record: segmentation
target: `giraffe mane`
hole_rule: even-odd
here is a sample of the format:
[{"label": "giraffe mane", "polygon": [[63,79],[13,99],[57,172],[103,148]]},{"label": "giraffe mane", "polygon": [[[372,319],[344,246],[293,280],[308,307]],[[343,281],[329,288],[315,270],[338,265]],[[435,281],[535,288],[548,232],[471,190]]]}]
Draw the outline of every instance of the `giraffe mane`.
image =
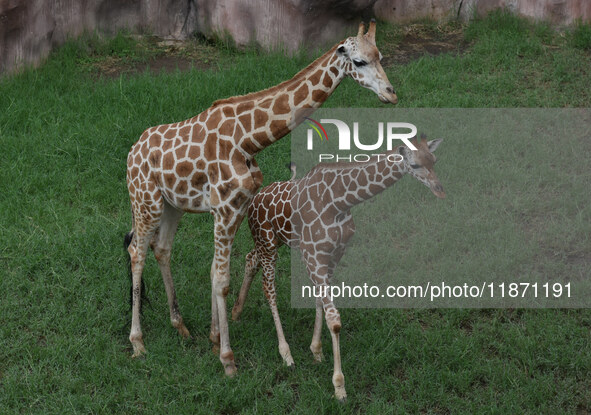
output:
[{"label": "giraffe mane", "polygon": [[320,61],[323,59],[327,59],[337,48],[337,47],[344,42],[340,42],[333,46],[330,50],[319,57],[303,69],[296,73],[292,78],[282,82],[281,83],[263,90],[253,92],[242,95],[235,96],[227,98],[219,99],[213,102],[211,106],[212,107],[218,106],[224,104],[234,104],[240,102],[256,99],[273,93],[284,88],[292,82],[298,82],[302,80],[310,69]]}]

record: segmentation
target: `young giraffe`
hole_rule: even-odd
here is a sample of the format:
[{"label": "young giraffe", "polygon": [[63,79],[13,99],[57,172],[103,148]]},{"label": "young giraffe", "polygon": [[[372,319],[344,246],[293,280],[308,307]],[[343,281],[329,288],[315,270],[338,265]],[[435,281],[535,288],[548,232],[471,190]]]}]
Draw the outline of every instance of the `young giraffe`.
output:
[{"label": "young giraffe", "polygon": [[[384,154],[376,160],[365,163],[336,163],[318,165],[301,179],[287,182],[275,182],[261,190],[253,199],[248,209],[248,222],[256,247],[247,255],[244,279],[240,292],[232,311],[232,319],[238,319],[243,309],[247,294],[255,274],[262,266],[263,270],[263,289],[270,305],[277,332],[280,353],[287,365],[292,366],[294,362],[284,336],[276,303],[275,282],[275,265],[278,247],[285,244],[293,248],[299,248],[313,284],[317,287],[327,287],[351,237],[356,232],[350,209],[395,184],[404,174],[409,174],[425,184],[439,199],[446,196],[433,168],[436,159],[432,154],[443,139],[429,141],[423,136],[420,141],[413,139],[417,152],[402,146]],[[334,364],[333,383],[336,397],[340,400],[346,399],[346,394],[340,360],[339,337],[341,326],[340,316],[329,295],[316,300],[316,315],[312,341],[310,348],[316,361],[322,361],[321,333],[323,309],[333,342]],[[402,161],[393,158],[395,154],[402,155]]]},{"label": "young giraffe", "polygon": [[171,323],[185,337],[190,335],[180,314],[170,269],[171,246],[179,221],[184,213],[210,212],[214,218],[215,252],[211,268],[212,296],[212,319],[210,337],[228,376],[233,375],[236,369],[229,339],[226,305],[226,298],[229,288],[229,262],[233,240],[251,199],[262,183],[262,174],[253,156],[287,134],[302,121],[303,115],[295,116],[302,109],[310,111],[320,106],[347,75],[363,86],[375,92],[382,102],[397,104],[397,97],[380,63],[381,55],[375,45],[375,21],[371,21],[367,35],[362,22],[357,36],[342,41],[289,80],[266,90],[246,95],[219,100],[201,114],[185,121],[154,127],[146,130],[130,150],[127,161],[127,181],[133,216],[132,230],[128,236],[131,241],[128,250],[131,258],[132,280],[132,321],[130,338],[134,351],[133,356],[138,356],[145,352],[140,322],[141,278],[148,246],[152,248],[159,266],[167,293]]}]

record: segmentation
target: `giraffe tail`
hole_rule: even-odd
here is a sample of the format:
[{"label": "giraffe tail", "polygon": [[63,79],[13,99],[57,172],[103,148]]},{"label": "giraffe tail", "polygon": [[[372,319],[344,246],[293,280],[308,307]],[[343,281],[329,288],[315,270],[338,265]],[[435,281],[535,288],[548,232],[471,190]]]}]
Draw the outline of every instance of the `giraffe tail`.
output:
[{"label": "giraffe tail", "polygon": [[247,296],[249,290],[254,277],[254,276],[260,268],[260,261],[255,248],[247,254],[246,259],[245,272],[241,289],[238,297],[236,301],[232,310],[232,320],[236,321],[240,318]]},{"label": "giraffe tail", "polygon": [[287,164],[286,163],[286,167],[291,171],[292,175],[290,179],[290,180],[294,180],[296,176],[296,164],[295,162],[291,162]]},{"label": "giraffe tail", "polygon": [[[128,274],[130,282],[130,294],[129,303],[131,309],[133,302],[132,300],[133,298],[132,270],[131,263],[131,257],[129,253],[128,249],[133,239],[134,234],[133,230],[125,234],[124,241],[124,248],[127,254],[127,260]],[[143,279],[141,281],[141,296],[142,300],[140,303],[140,313],[142,310],[143,300],[149,302],[148,298],[146,294],[146,288]]]}]

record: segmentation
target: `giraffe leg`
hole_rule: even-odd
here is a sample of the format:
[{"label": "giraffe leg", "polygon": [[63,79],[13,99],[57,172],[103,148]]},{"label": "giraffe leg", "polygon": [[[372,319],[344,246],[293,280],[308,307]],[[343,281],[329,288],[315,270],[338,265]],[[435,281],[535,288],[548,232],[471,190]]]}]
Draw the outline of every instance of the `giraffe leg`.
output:
[{"label": "giraffe leg", "polygon": [[143,339],[140,322],[141,294],[141,284],[142,272],[144,267],[146,254],[148,247],[148,238],[144,235],[139,235],[136,233],[128,249],[131,259],[132,281],[132,321],[129,339],[133,347],[133,357],[138,357],[145,353],[145,349]]},{"label": "giraffe leg", "polygon": [[160,226],[152,242],[152,249],[159,266],[162,276],[167,296],[170,314],[170,319],[172,324],[183,338],[189,338],[190,334],[183,321],[179,308],[170,268],[171,250],[173,241],[178,225],[183,213],[164,201],[164,207],[160,222]]},{"label": "giraffe leg", "polygon": [[316,261],[311,261],[307,260],[305,255],[306,263],[310,278],[315,285],[325,294],[321,299],[322,306],[323,306],[326,323],[331,334],[332,339],[334,367],[332,381],[335,391],[335,397],[342,402],[346,399],[345,381],[341,366],[340,343],[341,320],[340,315],[330,296],[330,289],[329,280],[332,267],[326,263],[326,265],[320,264]]},{"label": "giraffe leg", "polygon": [[294,367],[294,361],[284,335],[278,311],[276,300],[275,277],[275,267],[277,254],[276,250],[265,254],[259,253],[260,256],[263,263],[263,273],[264,277],[263,282],[263,289],[269,303],[274,321],[278,338],[279,348],[280,354],[288,367]]},{"label": "giraffe leg", "polygon": [[247,254],[246,259],[245,271],[243,281],[239,295],[233,307],[232,312],[232,320],[236,321],[240,318],[247,296],[249,290],[253,280],[254,276],[260,268],[260,264],[255,248]]},{"label": "giraffe leg", "polygon": [[323,311],[322,302],[319,298],[316,301],[316,312],[314,328],[310,349],[312,351],[315,362],[321,362],[323,358],[321,336],[323,320]]},{"label": "giraffe leg", "polygon": [[[323,305],[326,323],[330,332],[332,340],[334,367],[332,381],[335,391],[335,396],[339,401],[344,402],[346,399],[345,381],[341,366],[340,341],[341,322],[340,315],[329,296],[326,296],[321,299]],[[322,284],[319,288],[328,288],[331,286]]]},{"label": "giraffe leg", "polygon": [[157,227],[156,220],[148,221],[144,219],[144,223],[139,224],[137,219],[140,215],[135,215],[136,221],[133,240],[129,246],[128,251],[130,255],[132,275],[132,321],[129,339],[133,347],[133,357],[138,357],[145,353],[145,349],[143,339],[140,322],[141,296],[141,283],[142,275],[149,243]]},{"label": "giraffe leg", "polygon": [[335,397],[342,402],[346,400],[345,381],[341,366],[340,343],[340,335],[341,325],[340,314],[332,302],[324,305],[326,322],[331,334],[332,339],[333,351],[334,368],[332,380],[335,390]]},{"label": "giraffe leg", "polygon": [[219,319],[217,303],[217,297],[215,292],[213,288],[214,287],[215,263],[215,258],[213,263],[212,261],[211,272],[210,274],[212,287],[211,298],[212,310],[211,314],[212,318],[210,333],[209,338],[213,345],[212,348],[212,352],[215,354],[219,354],[220,348],[220,338]]},{"label": "giraffe leg", "polygon": [[[323,308],[322,301],[319,297],[316,301],[316,312],[314,330],[312,340],[310,347],[316,362],[321,362],[323,358],[322,350],[321,335],[323,321]],[[339,250],[333,254],[331,262],[328,266],[328,281],[331,281],[335,268],[343,254],[343,251]]]},{"label": "giraffe leg", "polygon": [[[341,366],[340,343],[340,339],[341,323],[340,314],[330,298],[323,298],[326,322],[331,334],[333,350],[334,369],[332,381],[335,388],[335,397],[343,403],[346,399],[346,394],[344,377]],[[327,279],[329,286],[333,278],[334,270],[345,252],[346,245],[343,245],[334,252],[328,267]]]},{"label": "giraffe leg", "polygon": [[[226,211],[226,218],[220,211],[213,210],[214,218],[215,252],[212,267],[212,313],[217,307],[217,319],[219,334],[219,342],[220,360],[224,368],[226,375],[231,376],[235,375],[236,369],[233,353],[230,346],[229,331],[226,304],[226,298],[229,292],[230,273],[229,271],[231,251],[235,234],[245,214],[238,212],[234,212],[231,217]],[[215,318],[212,314],[212,330],[210,336],[215,334]]]}]

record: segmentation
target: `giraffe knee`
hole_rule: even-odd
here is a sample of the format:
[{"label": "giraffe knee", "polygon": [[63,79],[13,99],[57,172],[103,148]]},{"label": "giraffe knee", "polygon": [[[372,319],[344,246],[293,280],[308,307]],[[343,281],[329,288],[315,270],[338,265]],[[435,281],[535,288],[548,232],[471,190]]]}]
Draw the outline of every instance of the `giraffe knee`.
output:
[{"label": "giraffe knee", "polygon": [[154,253],[154,255],[158,263],[166,263],[170,262],[171,254],[171,250],[158,247],[159,246],[152,246],[152,249]]},{"label": "giraffe knee", "polygon": [[133,258],[136,254],[137,250],[133,241],[128,245],[127,244],[126,249],[130,256],[130,258]]},{"label": "giraffe knee", "polygon": [[127,251],[129,254],[129,258],[131,262],[132,263],[137,260],[138,254],[139,252],[134,238],[127,247]]},{"label": "giraffe knee", "polygon": [[326,313],[326,322],[328,327],[331,332],[337,334],[340,332],[341,328],[341,321],[339,312],[336,310],[330,310],[332,311]]},{"label": "giraffe knee", "polygon": [[217,296],[221,296],[225,298],[226,298],[229,293],[229,285],[224,285],[226,286],[222,286],[214,287],[214,292]]},{"label": "giraffe knee", "polygon": [[215,294],[223,296],[224,298],[228,295],[229,291],[229,277],[227,276],[223,276],[218,274],[214,277],[213,282],[213,289]]}]

